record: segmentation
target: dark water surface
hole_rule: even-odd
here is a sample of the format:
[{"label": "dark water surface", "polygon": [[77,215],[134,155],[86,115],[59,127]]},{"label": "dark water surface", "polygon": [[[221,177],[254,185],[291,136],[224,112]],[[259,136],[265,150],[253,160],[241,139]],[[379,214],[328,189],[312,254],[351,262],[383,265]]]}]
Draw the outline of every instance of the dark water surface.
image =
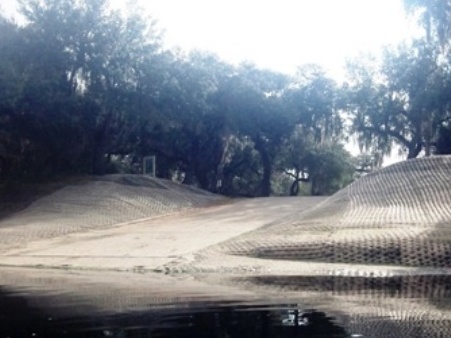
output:
[{"label": "dark water surface", "polygon": [[313,337],[350,337],[344,328],[335,323],[335,319],[322,312],[298,309],[296,304],[283,304],[267,306],[253,306],[242,304],[179,304],[179,307],[169,308],[157,308],[139,312],[132,312],[119,315],[59,317],[57,312],[34,308],[29,306],[24,298],[1,294],[2,310],[0,316],[0,337],[134,337]]},{"label": "dark water surface", "polygon": [[33,271],[8,269],[0,271],[0,338],[15,337],[253,337],[451,337],[451,277],[430,275],[381,278],[343,277],[249,276],[220,278],[225,284],[221,286],[206,283],[209,277],[197,278],[145,274]]}]

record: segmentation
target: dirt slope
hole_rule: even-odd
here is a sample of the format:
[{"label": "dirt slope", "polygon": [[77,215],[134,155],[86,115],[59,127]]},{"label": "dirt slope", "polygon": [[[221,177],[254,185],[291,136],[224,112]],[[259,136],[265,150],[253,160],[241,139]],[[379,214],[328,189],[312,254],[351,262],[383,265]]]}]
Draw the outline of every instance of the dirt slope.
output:
[{"label": "dirt slope", "polygon": [[[336,194],[314,209],[300,214],[294,214],[283,220],[266,227],[227,242],[218,247],[214,248],[214,252],[235,256],[292,261],[359,264],[368,265],[389,265],[415,267],[451,267],[451,157],[444,156],[412,160],[393,165],[362,178]],[[212,253],[205,252],[206,257]]]},{"label": "dirt slope", "polygon": [[158,216],[205,205],[217,202],[223,198],[200,190],[165,180],[154,179],[150,177],[138,175],[106,175],[108,176],[97,177],[82,183],[68,185],[47,196],[37,200],[24,210],[0,221],[0,251],[21,246],[25,243],[35,240],[52,238],[68,234],[107,227],[126,222]]}]

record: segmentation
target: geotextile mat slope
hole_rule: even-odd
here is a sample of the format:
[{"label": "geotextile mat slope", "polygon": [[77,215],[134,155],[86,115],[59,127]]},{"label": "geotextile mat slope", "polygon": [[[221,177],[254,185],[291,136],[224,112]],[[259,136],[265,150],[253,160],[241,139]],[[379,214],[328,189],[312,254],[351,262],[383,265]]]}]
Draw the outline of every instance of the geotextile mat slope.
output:
[{"label": "geotextile mat slope", "polygon": [[77,232],[105,228],[118,224],[167,214],[209,204],[220,200],[222,197],[197,189],[166,180],[157,179],[139,175],[107,175],[92,178],[81,183],[67,185],[49,195],[39,199],[24,210],[0,221],[0,251],[18,247],[27,242],[39,239],[46,239]]},{"label": "geotextile mat slope", "polygon": [[435,267],[444,268],[451,267],[451,156],[438,156],[434,157],[411,160],[396,164],[365,176],[334,195],[313,209],[296,213],[280,221],[228,241],[201,253],[204,258],[214,253],[226,254],[230,257],[258,258],[262,266],[275,265],[274,260],[332,263],[412,267]]}]

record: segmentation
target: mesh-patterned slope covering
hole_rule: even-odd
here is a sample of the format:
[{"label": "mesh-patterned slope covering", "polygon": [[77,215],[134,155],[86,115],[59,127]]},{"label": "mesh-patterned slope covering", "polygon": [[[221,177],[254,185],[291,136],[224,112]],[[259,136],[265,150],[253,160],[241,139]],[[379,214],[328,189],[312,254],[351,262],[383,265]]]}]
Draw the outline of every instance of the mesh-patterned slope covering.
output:
[{"label": "mesh-patterned slope covering", "polygon": [[311,211],[296,214],[285,220],[241,237],[227,243],[223,247],[227,253],[263,258],[316,261],[338,263],[381,264],[426,267],[451,267],[451,157],[445,156],[412,160],[396,164],[364,177],[339,192]]},{"label": "mesh-patterned slope covering", "polygon": [[11,248],[31,240],[55,237],[84,230],[101,228],[120,223],[166,214],[203,205],[217,201],[220,197],[200,190],[165,180],[154,179],[146,176],[134,175],[108,175],[95,178],[83,184],[70,185],[36,201],[26,209],[0,222],[0,250]]}]

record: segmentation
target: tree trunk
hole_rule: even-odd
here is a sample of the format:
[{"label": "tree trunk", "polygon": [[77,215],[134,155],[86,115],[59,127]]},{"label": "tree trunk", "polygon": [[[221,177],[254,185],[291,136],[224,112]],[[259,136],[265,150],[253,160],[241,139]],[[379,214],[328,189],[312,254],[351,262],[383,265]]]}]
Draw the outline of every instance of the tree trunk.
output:
[{"label": "tree trunk", "polygon": [[263,171],[263,175],[260,187],[261,195],[263,197],[269,197],[271,193],[271,185],[272,167],[270,159],[266,151],[265,150],[262,154],[261,152],[262,159]]},{"label": "tree trunk", "polygon": [[431,143],[429,140],[425,142],[425,155],[426,157],[430,157],[431,155]]},{"label": "tree trunk", "polygon": [[305,179],[303,176],[303,171],[299,170],[299,168],[296,168],[296,173],[297,174],[293,175],[295,179],[293,183],[291,184],[290,189],[290,196],[298,196],[299,192],[299,183],[303,181],[305,181]]},{"label": "tree trunk", "polygon": [[92,169],[92,173],[95,175],[101,175],[105,174],[106,170],[106,167],[105,148],[101,146],[99,146],[94,149],[93,156]]},{"label": "tree trunk", "polygon": [[420,142],[413,144],[408,147],[408,159],[412,159],[416,158],[421,151],[422,149],[422,143]]},{"label": "tree trunk", "polygon": [[194,172],[191,165],[189,165],[187,169],[184,174],[185,174],[184,178],[182,183],[186,185],[190,185],[194,184]]},{"label": "tree trunk", "polygon": [[260,197],[269,197],[271,193],[271,186],[272,168],[272,164],[271,157],[268,152],[269,152],[269,145],[262,139],[259,137],[254,140],[255,144],[255,148],[260,154],[262,163],[263,171],[263,175],[262,179],[260,183]]},{"label": "tree trunk", "polygon": [[311,180],[311,195],[314,196],[322,196],[323,194],[323,188],[321,179],[313,178]]},{"label": "tree trunk", "polygon": [[198,184],[201,189],[210,191],[210,186],[208,177],[208,173],[202,170],[197,169],[196,172],[196,179]]},{"label": "tree trunk", "polygon": [[192,185],[198,182],[195,182],[197,177],[199,176],[198,171],[198,167],[197,161],[199,161],[198,155],[199,143],[198,139],[194,136],[192,136],[191,147],[190,146],[189,159],[187,164],[187,168],[185,172],[185,176],[183,182],[181,183],[188,185]]},{"label": "tree trunk", "polygon": [[224,145],[222,149],[222,153],[221,158],[216,170],[216,174],[215,181],[216,179],[215,186],[215,191],[216,193],[220,193],[222,189],[223,185],[224,175],[224,170],[228,153],[229,145],[229,137],[227,136],[224,141]]},{"label": "tree trunk", "polygon": [[290,189],[290,196],[298,196],[299,192],[299,182],[301,182],[297,179],[291,184]]}]

